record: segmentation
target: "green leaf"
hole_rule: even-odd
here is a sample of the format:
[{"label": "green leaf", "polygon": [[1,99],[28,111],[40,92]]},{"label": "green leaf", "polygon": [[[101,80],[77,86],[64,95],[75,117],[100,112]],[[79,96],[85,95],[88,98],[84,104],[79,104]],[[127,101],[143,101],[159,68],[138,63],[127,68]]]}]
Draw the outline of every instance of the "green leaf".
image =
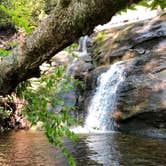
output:
[{"label": "green leaf", "polygon": [[149,9],[150,5],[145,1],[142,1],[137,4],[144,7],[148,7]]},{"label": "green leaf", "polygon": [[136,10],[136,7],[133,5],[132,5],[127,8],[130,10]]},{"label": "green leaf", "polygon": [[9,54],[12,52],[4,49],[2,49],[0,48],[0,57],[4,57],[9,55]]}]

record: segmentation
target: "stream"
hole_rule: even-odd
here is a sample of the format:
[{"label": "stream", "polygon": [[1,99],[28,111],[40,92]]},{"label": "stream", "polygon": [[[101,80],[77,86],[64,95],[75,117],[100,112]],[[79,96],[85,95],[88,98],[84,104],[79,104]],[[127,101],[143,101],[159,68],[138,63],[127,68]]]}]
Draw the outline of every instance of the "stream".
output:
[{"label": "stream", "polygon": [[[64,140],[66,146],[72,154],[76,161],[78,166],[166,166],[166,140],[143,137],[131,135],[123,134],[114,132],[107,134],[95,134],[81,135],[78,141],[74,143],[69,140]],[[66,159],[64,158],[59,149],[48,143],[47,139],[42,132],[30,130],[28,131],[13,131],[6,133],[0,134],[0,166],[68,166]]]},{"label": "stream", "polygon": [[[113,116],[114,111],[116,111],[118,97],[119,93],[118,89],[123,83],[126,77],[126,73],[129,67],[128,61],[120,61],[122,62],[117,62],[110,66],[108,70],[100,75],[97,80],[97,86],[89,103],[87,111],[87,116],[85,120],[84,126],[74,129],[77,133],[85,133],[83,134],[79,134],[79,138],[77,142],[73,142],[67,139],[64,139],[64,143],[66,147],[70,152],[74,158],[78,166],[166,166],[166,139],[161,139],[163,136],[151,131],[147,134],[142,131],[142,136],[127,134],[116,132],[116,125],[114,125]],[[0,134],[0,166],[68,166],[67,160],[65,158],[61,153],[59,149],[48,143],[47,139],[44,134],[40,131],[29,130],[29,131],[20,130],[18,131],[12,131]],[[78,58],[74,59],[67,69],[66,73],[74,76],[77,67],[84,61],[88,61],[89,65],[91,62],[91,58],[87,46],[90,39],[86,36],[81,38],[77,52]],[[72,90],[68,97],[74,96],[74,92]],[[144,135],[151,135],[152,137],[143,136]],[[76,103],[72,101],[71,104]]]}]

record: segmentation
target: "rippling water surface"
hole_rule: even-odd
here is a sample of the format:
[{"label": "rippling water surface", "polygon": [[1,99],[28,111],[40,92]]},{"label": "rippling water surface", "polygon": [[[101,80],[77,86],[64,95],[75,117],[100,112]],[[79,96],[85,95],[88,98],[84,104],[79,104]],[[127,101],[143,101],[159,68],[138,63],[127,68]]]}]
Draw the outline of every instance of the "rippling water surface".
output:
[{"label": "rippling water surface", "polygon": [[[81,137],[75,144],[68,140],[65,140],[65,144],[70,151],[73,155],[76,160],[78,166],[142,166],[166,166],[166,140],[155,139],[122,134],[118,133],[112,133],[110,134],[86,135],[79,136]],[[20,131],[16,132],[4,133],[0,135],[0,166],[68,166],[68,165],[65,159],[61,154],[59,150],[48,143],[45,137],[41,132],[33,131]]]}]

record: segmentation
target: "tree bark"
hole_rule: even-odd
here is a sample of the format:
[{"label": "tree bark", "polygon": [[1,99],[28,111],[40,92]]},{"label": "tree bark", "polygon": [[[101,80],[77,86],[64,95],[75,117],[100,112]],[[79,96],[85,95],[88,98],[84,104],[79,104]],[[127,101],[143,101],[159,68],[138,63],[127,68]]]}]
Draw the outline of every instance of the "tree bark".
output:
[{"label": "tree bark", "polygon": [[39,76],[39,66],[45,61],[49,59],[58,52],[66,47],[72,43],[82,35],[91,33],[96,25],[101,24],[108,22],[115,13],[121,9],[125,8],[125,7],[138,2],[141,0],[61,0],[57,6],[42,24],[29,36],[18,46],[14,49],[10,55],[2,59],[0,63],[0,95],[5,95],[11,93],[16,87],[19,83],[27,79],[32,77]]}]

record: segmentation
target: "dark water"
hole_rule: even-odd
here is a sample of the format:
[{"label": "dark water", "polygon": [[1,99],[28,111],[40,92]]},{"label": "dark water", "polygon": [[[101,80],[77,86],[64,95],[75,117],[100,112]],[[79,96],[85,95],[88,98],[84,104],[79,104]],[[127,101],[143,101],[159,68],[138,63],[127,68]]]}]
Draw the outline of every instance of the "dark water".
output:
[{"label": "dark water", "polygon": [[[142,138],[137,136],[127,135],[116,133],[110,134],[103,134],[97,135],[81,136],[78,142],[74,143],[70,141],[66,140],[65,143],[69,150],[71,151],[77,162],[78,166],[166,166],[166,140],[155,139],[149,138]],[[20,131],[16,132],[11,132],[1,135],[0,136],[0,166],[67,166],[67,163],[64,157],[60,154],[59,150],[48,143],[45,137],[41,132],[31,131]]]}]

